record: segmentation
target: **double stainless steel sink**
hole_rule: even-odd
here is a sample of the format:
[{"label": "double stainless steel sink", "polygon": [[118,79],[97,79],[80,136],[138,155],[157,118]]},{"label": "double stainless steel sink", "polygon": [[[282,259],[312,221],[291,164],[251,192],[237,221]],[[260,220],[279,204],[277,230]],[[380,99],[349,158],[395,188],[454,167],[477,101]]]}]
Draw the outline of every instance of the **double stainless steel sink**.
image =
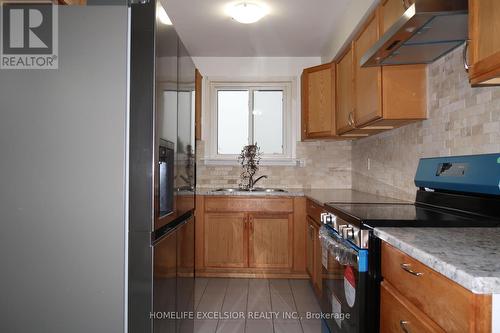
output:
[{"label": "double stainless steel sink", "polygon": [[228,193],[275,193],[280,192],[278,193],[283,193],[287,192],[286,190],[277,188],[256,188],[250,189],[230,188],[221,188],[213,190],[213,192]]}]

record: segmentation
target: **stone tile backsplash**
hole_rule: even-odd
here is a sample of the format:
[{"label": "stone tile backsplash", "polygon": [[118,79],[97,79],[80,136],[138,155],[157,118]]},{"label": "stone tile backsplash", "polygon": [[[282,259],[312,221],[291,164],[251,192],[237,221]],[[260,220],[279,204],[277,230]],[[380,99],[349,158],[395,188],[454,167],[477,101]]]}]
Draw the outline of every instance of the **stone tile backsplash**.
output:
[{"label": "stone tile backsplash", "polygon": [[[259,182],[259,186],[289,188],[350,188],[352,183],[351,178],[351,143],[347,141],[319,141],[315,142],[297,142],[297,159],[304,161],[304,166],[261,166],[257,176],[268,175],[269,179],[263,179]],[[242,170],[240,166],[205,165],[201,159],[204,154],[204,141],[197,141],[197,148],[198,161],[197,166],[197,187],[233,187],[239,185],[239,177]]]},{"label": "stone tile backsplash", "polygon": [[[428,66],[428,119],[374,136],[353,141],[333,141],[297,142],[297,158],[305,161],[304,167],[281,166],[262,166],[258,175],[268,174],[269,179],[262,181],[261,185],[272,187],[305,188],[352,188],[371,193],[409,200],[414,200],[416,190],[413,181],[418,161],[421,157],[474,154],[500,152],[500,87],[471,88],[462,61],[462,47]],[[199,140],[197,150],[198,161],[197,168],[197,182],[199,187],[217,187],[238,186],[241,169],[239,166],[212,166],[203,164],[203,142]]]},{"label": "stone tile backsplash", "polygon": [[428,66],[428,119],[417,123],[353,142],[352,154],[353,188],[372,193],[412,200],[414,199],[416,189],[413,182],[418,161],[422,157],[479,154],[500,152],[500,87],[471,88],[462,61],[462,47]]}]

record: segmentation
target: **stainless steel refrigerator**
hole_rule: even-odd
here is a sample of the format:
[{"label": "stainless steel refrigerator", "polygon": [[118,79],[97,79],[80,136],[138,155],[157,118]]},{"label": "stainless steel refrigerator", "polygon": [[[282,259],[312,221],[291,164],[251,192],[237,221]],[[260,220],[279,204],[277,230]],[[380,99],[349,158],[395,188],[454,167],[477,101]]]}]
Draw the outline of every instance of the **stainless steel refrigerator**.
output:
[{"label": "stainless steel refrigerator", "polygon": [[[131,248],[138,247],[137,251],[130,252],[129,313],[129,327],[140,331],[152,323],[153,332],[192,332],[193,320],[188,317],[183,319],[164,317],[165,313],[187,313],[193,311],[194,295],[194,242],[195,162],[194,113],[195,81],[195,66],[173,26],[163,24],[156,20],[156,12],[162,4],[158,1],[131,7],[131,42],[131,144],[131,151],[130,160],[131,170],[130,187],[131,233],[130,242]],[[152,267],[152,300],[133,293],[151,279],[143,273],[151,263]],[[146,306],[150,301],[153,306],[145,313]],[[143,212],[134,220],[136,211]],[[139,249],[151,248],[151,253]],[[145,182],[151,186],[144,187]]]},{"label": "stainless steel refrigerator", "polygon": [[[0,69],[0,210],[1,214],[0,255],[2,270],[0,277],[0,332],[60,332],[85,333],[160,332],[189,331],[192,323],[175,321],[173,326],[163,320],[151,320],[153,311],[191,309],[194,268],[194,222],[191,216],[194,204],[194,144],[192,130],[192,105],[183,105],[193,93],[194,67],[173,29],[156,23],[156,1],[88,0],[88,6],[59,6],[55,28],[58,32],[58,69]],[[159,220],[159,184],[157,177],[160,170],[160,138],[173,142],[172,208],[166,219]]]}]

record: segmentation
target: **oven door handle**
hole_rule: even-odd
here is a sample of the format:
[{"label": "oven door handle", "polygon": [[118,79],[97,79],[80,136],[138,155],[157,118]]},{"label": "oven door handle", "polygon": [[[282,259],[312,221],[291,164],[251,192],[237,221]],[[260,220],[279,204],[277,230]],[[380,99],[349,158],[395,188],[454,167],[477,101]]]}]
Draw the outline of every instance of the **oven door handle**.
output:
[{"label": "oven door handle", "polygon": [[320,232],[320,236],[322,243],[322,247],[328,250],[336,261],[340,264],[343,265],[358,266],[359,260],[359,256],[357,251],[345,243],[345,241],[335,236],[330,234],[326,231],[323,228]]}]

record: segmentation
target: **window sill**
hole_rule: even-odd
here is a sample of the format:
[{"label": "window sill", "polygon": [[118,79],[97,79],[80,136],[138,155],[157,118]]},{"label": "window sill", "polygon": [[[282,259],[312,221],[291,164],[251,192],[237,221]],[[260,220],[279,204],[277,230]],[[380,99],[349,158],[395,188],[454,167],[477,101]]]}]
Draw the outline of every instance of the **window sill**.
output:
[{"label": "window sill", "polygon": [[[302,160],[293,158],[287,158],[265,159],[264,158],[260,161],[260,165],[265,166],[285,166],[304,167],[306,161]],[[205,165],[214,166],[220,165],[221,166],[238,166],[240,165],[237,160],[233,159],[215,158],[206,158],[201,160]]]}]

